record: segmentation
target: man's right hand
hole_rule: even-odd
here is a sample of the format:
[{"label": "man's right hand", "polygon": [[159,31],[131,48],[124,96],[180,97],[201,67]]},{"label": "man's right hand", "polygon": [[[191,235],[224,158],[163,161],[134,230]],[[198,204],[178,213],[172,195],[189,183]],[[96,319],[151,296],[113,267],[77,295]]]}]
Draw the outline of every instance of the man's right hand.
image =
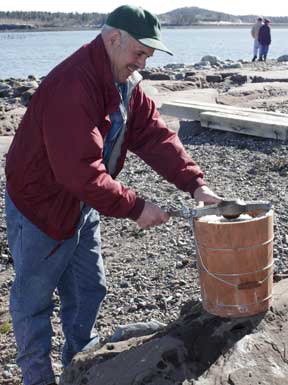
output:
[{"label": "man's right hand", "polygon": [[143,210],[136,222],[140,228],[145,229],[162,224],[166,223],[169,219],[170,218],[169,214],[156,205],[150,202],[145,202],[145,205]]},{"label": "man's right hand", "polygon": [[199,186],[194,192],[193,196],[195,200],[199,203],[199,202],[203,202],[207,204],[211,204],[220,203],[223,199],[215,193],[207,186]]}]

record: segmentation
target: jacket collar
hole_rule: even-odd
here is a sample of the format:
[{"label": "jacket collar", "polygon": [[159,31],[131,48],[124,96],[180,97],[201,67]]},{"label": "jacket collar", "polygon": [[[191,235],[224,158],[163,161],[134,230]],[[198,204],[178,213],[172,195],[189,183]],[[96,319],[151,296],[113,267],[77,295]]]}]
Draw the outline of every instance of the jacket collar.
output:
[{"label": "jacket collar", "polygon": [[[120,101],[120,97],[119,92],[116,86],[111,67],[111,63],[105,48],[103,40],[100,33],[91,43],[92,53],[92,59],[95,70],[96,68],[97,78],[99,79],[104,97],[104,102],[108,113],[115,112],[119,107]],[[128,100],[129,100],[134,89],[137,85],[142,79],[142,77],[139,72],[135,71],[128,79],[128,85],[127,96]]]},{"label": "jacket collar", "polygon": [[100,33],[91,43],[91,55],[97,78],[99,82],[104,99],[104,103],[108,113],[116,111],[118,109],[120,102],[120,96],[113,77],[110,60],[106,51],[103,40]]}]

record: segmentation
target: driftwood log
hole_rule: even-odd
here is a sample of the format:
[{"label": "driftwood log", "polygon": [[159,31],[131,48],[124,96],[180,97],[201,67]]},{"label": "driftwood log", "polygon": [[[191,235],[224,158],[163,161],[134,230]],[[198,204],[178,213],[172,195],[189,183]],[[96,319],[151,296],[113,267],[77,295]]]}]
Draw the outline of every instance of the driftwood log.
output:
[{"label": "driftwood log", "polygon": [[267,138],[279,139],[284,141],[288,139],[288,119],[287,114],[264,111],[258,109],[244,108],[213,103],[206,103],[194,101],[181,100],[164,103],[161,107],[161,114],[174,116],[180,119],[192,120],[200,121],[202,127],[211,128]]},{"label": "driftwood log", "polygon": [[267,313],[248,318],[219,318],[204,311],[200,303],[188,303],[182,308],[179,319],[159,332],[149,336],[139,337],[115,343],[107,343],[98,350],[77,354],[72,363],[64,372],[60,381],[60,385],[185,385],[288,385],[288,279],[284,279],[274,285],[273,294],[273,304]]}]

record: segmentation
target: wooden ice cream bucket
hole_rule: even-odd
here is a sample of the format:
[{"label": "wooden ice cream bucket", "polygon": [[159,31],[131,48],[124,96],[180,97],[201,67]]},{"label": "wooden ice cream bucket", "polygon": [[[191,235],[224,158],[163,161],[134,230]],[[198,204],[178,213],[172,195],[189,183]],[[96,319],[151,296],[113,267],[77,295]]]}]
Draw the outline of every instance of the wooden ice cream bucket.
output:
[{"label": "wooden ice cream bucket", "polygon": [[268,310],[271,304],[272,298],[273,272],[273,211],[271,210],[260,215],[253,217],[253,212],[251,219],[241,221],[213,222],[206,221],[202,218],[193,221],[194,233],[197,249],[197,256],[202,300],[204,309],[213,314],[223,317],[242,317],[255,315]]}]

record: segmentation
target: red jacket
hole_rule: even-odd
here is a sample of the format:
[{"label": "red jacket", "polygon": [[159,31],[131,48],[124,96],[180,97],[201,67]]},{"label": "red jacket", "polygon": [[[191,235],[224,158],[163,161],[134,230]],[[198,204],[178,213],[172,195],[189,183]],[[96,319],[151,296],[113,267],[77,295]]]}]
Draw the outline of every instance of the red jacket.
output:
[{"label": "red jacket", "polygon": [[134,88],[129,104],[128,124],[113,177],[108,174],[102,161],[103,141],[110,127],[109,113],[117,111],[120,101],[119,93],[114,82],[109,60],[100,35],[95,40],[77,51],[51,71],[35,92],[15,136],[7,155],[6,170],[7,190],[16,207],[31,221],[50,237],[60,240],[72,237],[80,217],[80,202],[85,202],[107,216],[137,219],[143,210],[144,202],[131,190],[114,180],[122,168],[128,150],[134,152],[156,171],[179,188],[192,194],[197,187],[204,184],[202,172],[185,151],[176,134],[168,129],[160,118],[153,101],[145,95],[139,84]]}]

